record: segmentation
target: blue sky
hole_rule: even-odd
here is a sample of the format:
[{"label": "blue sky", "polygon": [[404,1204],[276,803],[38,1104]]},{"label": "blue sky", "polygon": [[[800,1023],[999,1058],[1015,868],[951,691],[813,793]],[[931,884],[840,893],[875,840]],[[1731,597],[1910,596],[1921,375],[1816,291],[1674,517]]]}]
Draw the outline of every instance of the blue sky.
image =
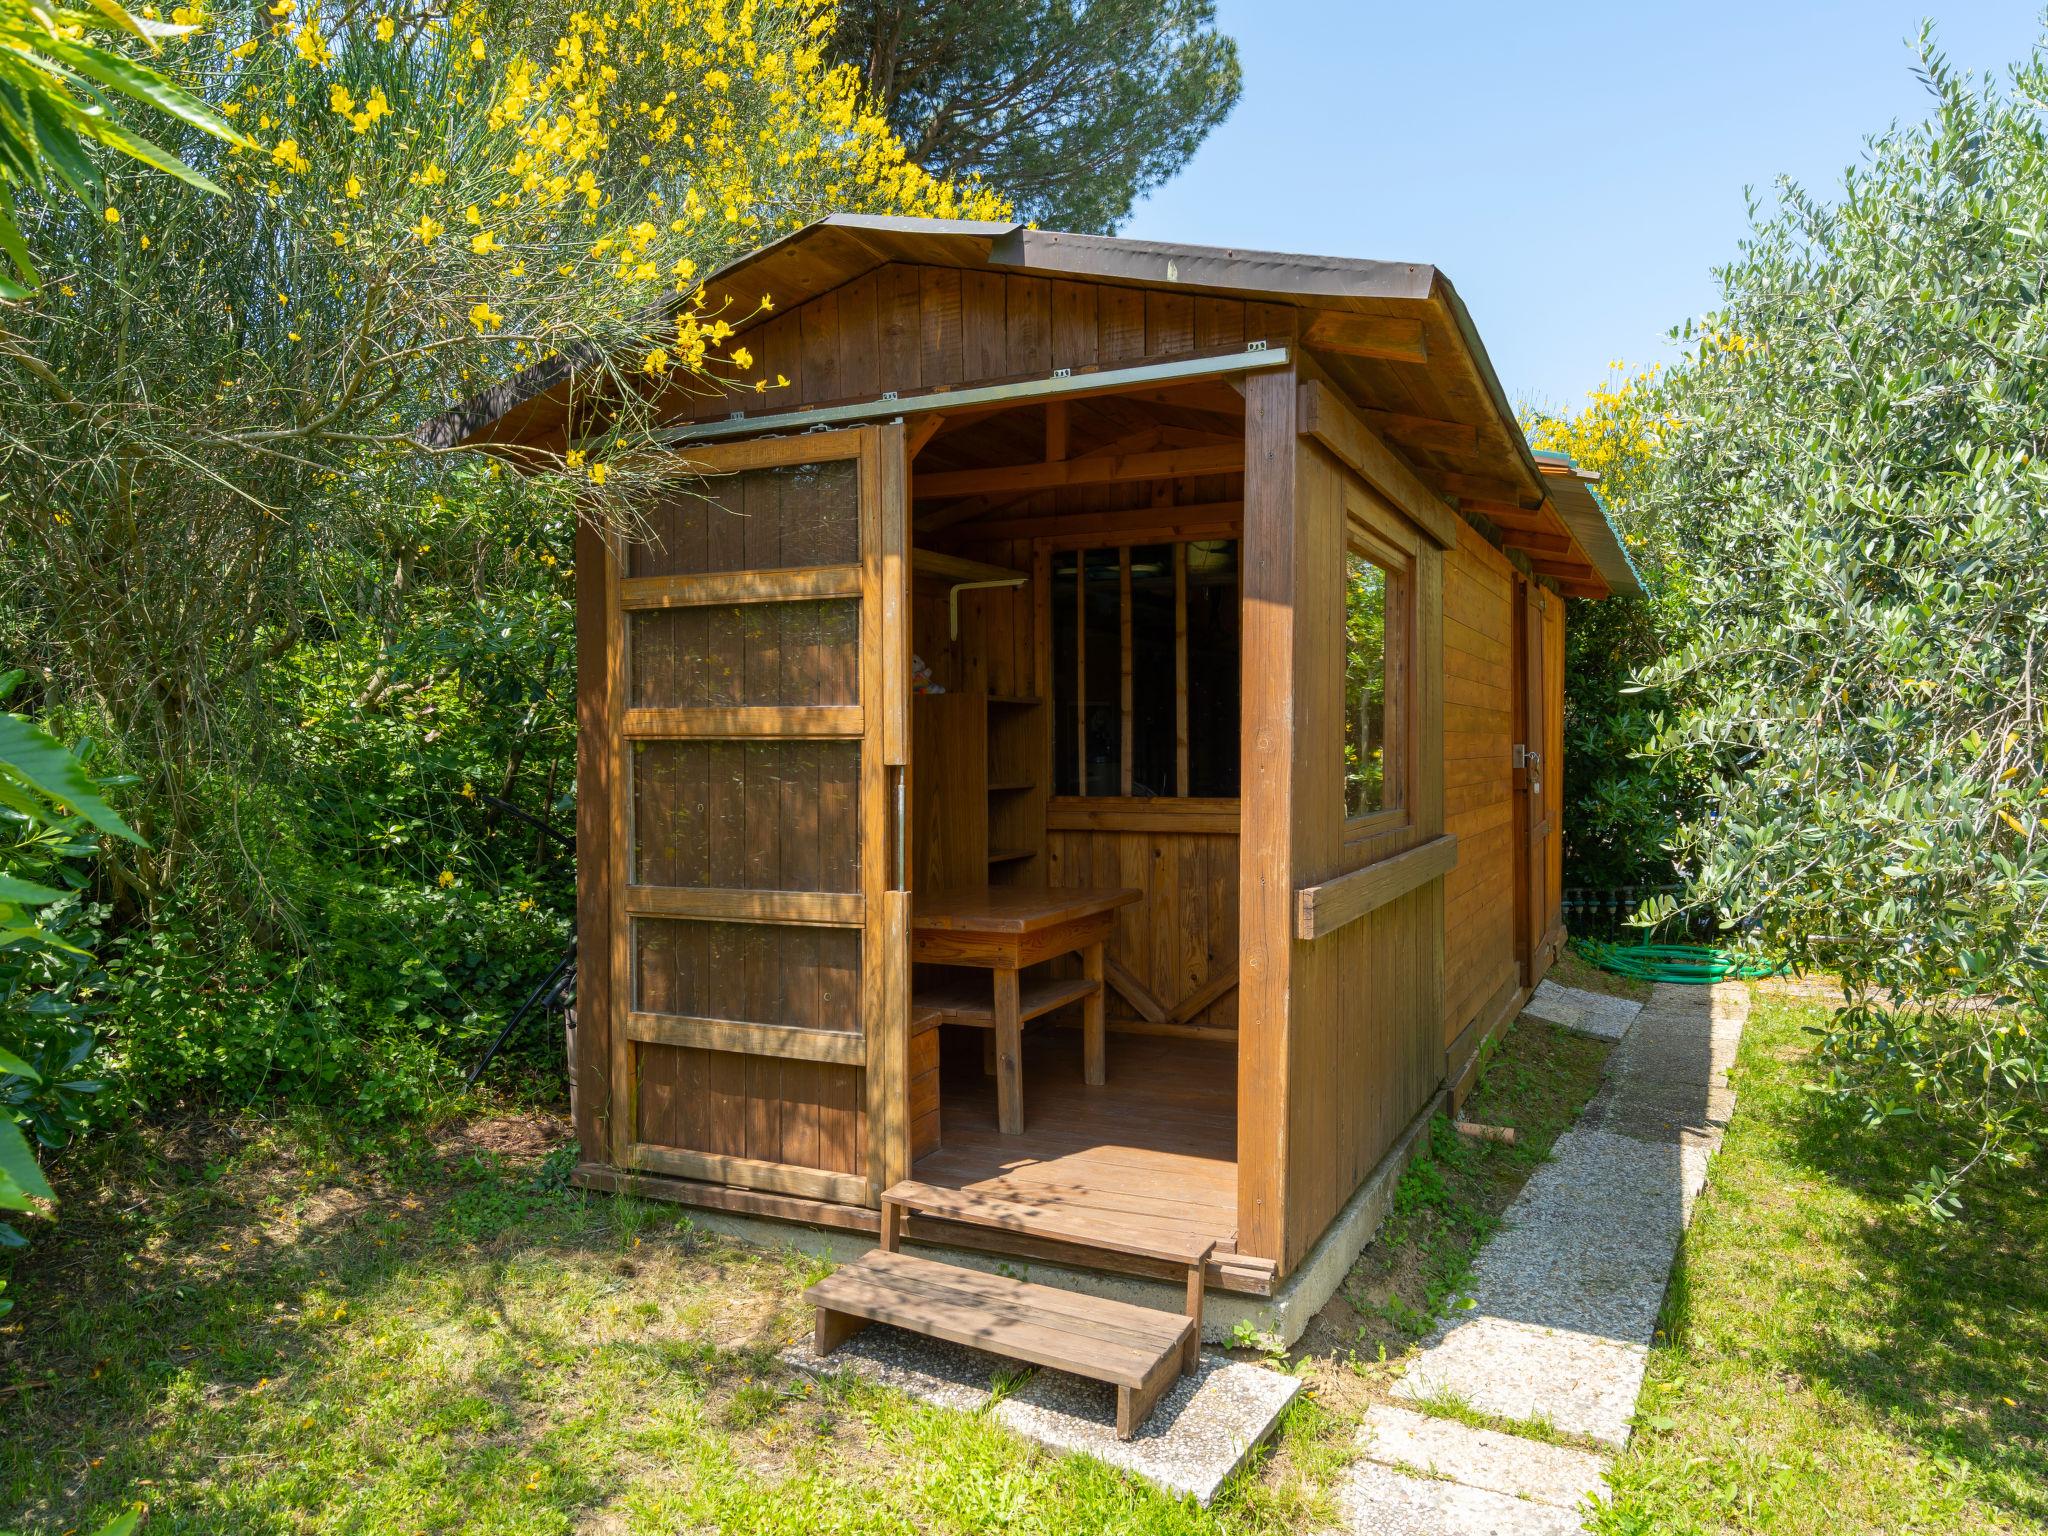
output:
[{"label": "blue sky", "polygon": [[1668,328],[1713,303],[1711,267],[1732,255],[1746,228],[1744,185],[1768,195],[1781,172],[1814,188],[1834,185],[1871,131],[1926,114],[1909,41],[1928,15],[1957,67],[2001,67],[2024,54],[2041,29],[2034,4],[1787,0],[1678,6],[1667,1],[1389,4],[1374,0],[1218,0],[1219,23],[1239,44],[1246,85],[1238,108],[1175,181],[1153,194],[1120,232],[1134,237],[1434,263],[1461,291],[1511,399],[1575,405],[1615,358],[1637,365],[1668,358]]}]

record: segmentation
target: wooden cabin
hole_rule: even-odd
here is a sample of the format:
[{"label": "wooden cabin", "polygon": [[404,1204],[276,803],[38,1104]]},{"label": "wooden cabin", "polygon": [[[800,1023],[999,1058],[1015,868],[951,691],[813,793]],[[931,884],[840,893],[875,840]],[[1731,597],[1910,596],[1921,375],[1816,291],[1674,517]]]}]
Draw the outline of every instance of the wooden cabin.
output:
[{"label": "wooden cabin", "polygon": [[[1155,244],[994,224],[838,216],[736,261],[708,282],[712,305],[775,303],[740,336],[774,390],[665,401],[677,481],[627,540],[585,529],[578,544],[580,992],[573,1067],[583,1184],[862,1232],[882,1230],[882,1193],[904,1187],[889,1233],[1107,1269],[1173,1273],[1195,1251],[1198,1285],[1264,1294],[1285,1282],[1420,1112],[1468,1086],[1481,1042],[1513,1017],[1561,943],[1559,743],[1566,602],[1635,589],[1635,578],[1585,479],[1567,460],[1532,454],[1457,294],[1433,267]],[[575,375],[559,362],[533,370],[422,429],[434,445],[562,452],[579,430]]]}]

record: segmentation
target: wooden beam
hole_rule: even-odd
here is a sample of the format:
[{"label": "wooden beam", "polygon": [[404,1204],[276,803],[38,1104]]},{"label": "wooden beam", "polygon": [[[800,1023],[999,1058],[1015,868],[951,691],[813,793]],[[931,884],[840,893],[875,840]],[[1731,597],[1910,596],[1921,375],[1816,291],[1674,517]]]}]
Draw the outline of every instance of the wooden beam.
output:
[{"label": "wooden beam", "polygon": [[1532,508],[1541,506],[1542,492],[1491,477],[1450,471],[1430,471],[1423,476],[1445,495],[1458,497],[1461,501],[1488,501]]},{"label": "wooden beam", "polygon": [[1186,798],[1162,796],[1123,800],[1091,796],[1059,796],[1047,801],[1046,830],[1168,834],[1194,836],[1239,834],[1241,824],[1240,801],[1234,798]]},{"label": "wooden beam", "polygon": [[1422,320],[1404,317],[1370,315],[1334,310],[1316,311],[1301,339],[1311,349],[1387,361],[1421,364],[1429,361]]},{"label": "wooden beam", "polygon": [[619,606],[629,611],[638,611],[860,596],[861,567],[857,565],[832,565],[790,569],[734,571],[695,575],[624,578],[619,581]]},{"label": "wooden beam", "polygon": [[1234,961],[1219,970],[1193,992],[1176,1004],[1169,1014],[1166,1022],[1176,1025],[1186,1025],[1218,1000],[1237,987],[1239,979],[1238,963]]},{"label": "wooden beam", "polygon": [[1379,491],[1441,548],[1455,548],[1460,523],[1450,508],[1429,489],[1404,460],[1375,435],[1336,391],[1317,380],[1306,380],[1299,386],[1298,431],[1312,438]]},{"label": "wooden beam", "polygon": [[1177,542],[1192,537],[1234,537],[1242,516],[1242,502],[1231,501],[1177,506],[1165,509],[1146,507],[1117,512],[1042,514],[979,523],[959,530],[959,536],[992,542],[1045,539],[1071,542],[1064,547],[1107,547],[1125,543]]},{"label": "wooden beam", "polygon": [[627,1015],[627,1035],[636,1042],[862,1067],[867,1061],[866,1037],[857,1031],[833,1030],[635,1011]]},{"label": "wooden beam", "polygon": [[654,886],[628,886],[623,905],[628,916],[685,918],[714,921],[844,927],[861,926],[865,917],[865,897],[858,892],[772,891],[744,889]]},{"label": "wooden beam", "polygon": [[1136,1012],[1148,1022],[1156,1024],[1166,1022],[1167,1010],[1143,983],[1116,958],[1104,956],[1104,978],[1111,987],[1128,1001]]},{"label": "wooden beam", "polygon": [[912,567],[914,575],[936,578],[955,583],[1027,579],[1027,573],[997,565],[920,547],[913,550]]},{"label": "wooden beam", "polygon": [[1542,531],[1562,531],[1563,525],[1548,501],[1536,508],[1528,508],[1515,503],[1476,498],[1463,498],[1460,504],[1461,510],[1481,516],[1503,528],[1524,528]]},{"label": "wooden beam", "polygon": [[1022,464],[926,474],[915,479],[912,490],[919,499],[1075,487],[1188,476],[1242,472],[1245,452],[1240,442],[1201,447],[1074,459],[1053,463]]},{"label": "wooden beam", "polygon": [[909,424],[906,429],[906,461],[914,461],[920,452],[945,425],[948,417],[934,414],[925,416]]},{"label": "wooden beam", "polygon": [[1409,851],[1296,891],[1297,936],[1306,942],[1319,939],[1450,871],[1457,862],[1457,837],[1444,834]]},{"label": "wooden beam", "polygon": [[1415,447],[1458,453],[1476,450],[1476,427],[1471,424],[1367,408],[1360,413],[1368,424],[1382,435]]},{"label": "wooden beam", "polygon": [[860,1175],[837,1173],[736,1156],[682,1150],[642,1142],[630,1145],[624,1160],[632,1169],[669,1174],[715,1184],[724,1184],[852,1205],[864,1205],[869,1196],[869,1179]]},{"label": "wooden beam", "polygon": [[757,706],[628,709],[624,711],[621,732],[627,739],[668,739],[699,738],[726,739],[784,736],[829,737],[858,737],[864,735],[864,714],[861,705],[845,706]]}]

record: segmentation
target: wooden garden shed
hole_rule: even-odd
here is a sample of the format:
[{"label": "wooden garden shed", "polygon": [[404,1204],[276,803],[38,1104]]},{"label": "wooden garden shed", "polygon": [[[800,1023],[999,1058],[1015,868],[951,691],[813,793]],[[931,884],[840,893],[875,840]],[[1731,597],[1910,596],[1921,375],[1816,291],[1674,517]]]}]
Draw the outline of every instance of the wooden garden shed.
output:
[{"label": "wooden garden shed", "polygon": [[[677,481],[628,540],[578,536],[580,998],[573,1064],[581,1183],[856,1231],[880,1231],[883,1192],[900,1188],[887,1233],[1109,1269],[1171,1272],[1194,1254],[1198,1285],[1264,1294],[1285,1281],[1423,1108],[1468,1086],[1480,1042],[1515,1014],[1561,942],[1559,745],[1566,602],[1634,589],[1635,577],[1584,476],[1564,459],[1531,453],[1457,293],[1431,266],[1188,247],[982,223],[836,216],[756,251],[709,280],[710,303],[762,314],[740,336],[772,390],[666,401]],[[559,362],[531,370],[422,429],[437,447],[564,452],[602,407]]]}]

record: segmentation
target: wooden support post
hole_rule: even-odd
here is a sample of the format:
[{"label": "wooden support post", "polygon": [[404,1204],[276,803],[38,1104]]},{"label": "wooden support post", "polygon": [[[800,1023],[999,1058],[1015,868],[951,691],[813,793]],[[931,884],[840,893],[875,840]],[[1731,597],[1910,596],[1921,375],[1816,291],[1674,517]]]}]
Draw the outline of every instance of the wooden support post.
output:
[{"label": "wooden support post", "polygon": [[814,1326],[814,1351],[821,1356],[830,1354],[848,1339],[869,1326],[869,1319],[820,1307],[816,1311]]},{"label": "wooden support post", "polygon": [[905,1212],[903,1206],[885,1196],[881,1208],[881,1226],[879,1236],[879,1247],[888,1253],[898,1251],[901,1245]]},{"label": "wooden support post", "polygon": [[1018,971],[1005,967],[994,970],[994,1023],[999,1129],[1005,1135],[1019,1135],[1023,1130],[1021,1067],[1021,1003]]},{"label": "wooden support post", "polygon": [[1201,1347],[1205,1273],[1210,1254],[1213,1250],[1213,1244],[1189,1265],[1186,1283],[1186,1315],[1192,1320],[1193,1326],[1185,1345],[1182,1364],[1182,1374],[1192,1373],[1198,1366]]},{"label": "wooden support post", "polygon": [[1096,984],[1084,1002],[1084,1081],[1091,1086],[1103,1086],[1106,1082],[1106,1041],[1104,969],[1105,945],[1100,941],[1085,947],[1082,953],[1084,978]]}]

